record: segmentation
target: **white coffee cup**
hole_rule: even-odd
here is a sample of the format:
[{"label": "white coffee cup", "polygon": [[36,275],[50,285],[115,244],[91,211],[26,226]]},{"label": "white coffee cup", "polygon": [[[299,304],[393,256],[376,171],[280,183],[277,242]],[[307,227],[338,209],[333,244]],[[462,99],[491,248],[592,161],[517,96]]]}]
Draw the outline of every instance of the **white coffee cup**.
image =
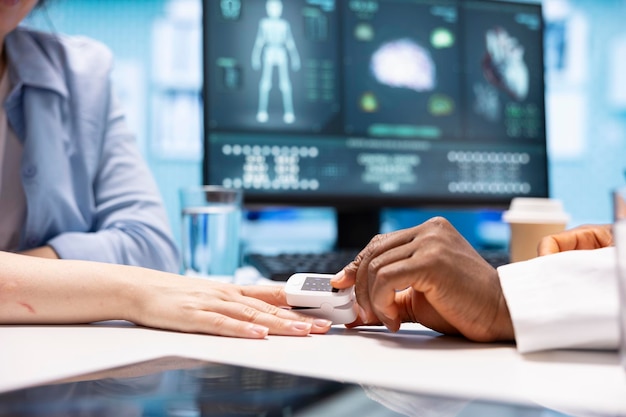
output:
[{"label": "white coffee cup", "polygon": [[564,231],[571,217],[564,210],[561,200],[546,198],[532,198],[518,197],[512,199],[509,209],[503,213],[502,219],[510,225],[510,233],[509,250],[511,263],[531,259],[537,256],[537,248],[540,241],[543,237]]}]

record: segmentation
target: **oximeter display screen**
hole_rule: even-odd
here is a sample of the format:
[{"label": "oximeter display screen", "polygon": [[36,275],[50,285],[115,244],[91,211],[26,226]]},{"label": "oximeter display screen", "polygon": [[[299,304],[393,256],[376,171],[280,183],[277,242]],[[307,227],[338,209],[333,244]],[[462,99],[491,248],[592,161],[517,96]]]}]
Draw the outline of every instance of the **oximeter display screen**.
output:
[{"label": "oximeter display screen", "polygon": [[311,291],[328,292],[338,292],[339,290],[331,286],[329,278],[315,277],[306,277],[304,282],[301,288],[303,290]]}]

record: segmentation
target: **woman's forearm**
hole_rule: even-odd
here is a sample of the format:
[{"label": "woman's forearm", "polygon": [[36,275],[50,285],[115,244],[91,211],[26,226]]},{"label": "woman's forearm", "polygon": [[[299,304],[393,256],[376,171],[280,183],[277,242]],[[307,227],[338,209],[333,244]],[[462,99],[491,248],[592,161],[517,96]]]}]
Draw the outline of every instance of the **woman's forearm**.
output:
[{"label": "woman's forearm", "polygon": [[111,319],[127,319],[126,315],[129,296],[133,294],[129,279],[123,279],[122,272],[116,273],[117,265],[91,263],[82,261],[42,259],[28,256],[0,252],[0,323],[83,323]]},{"label": "woman's forearm", "polygon": [[286,297],[282,286],[243,286],[184,276],[139,267],[87,261],[42,259],[0,251],[0,324],[51,324],[88,323],[98,321],[119,319],[150,327],[187,332],[214,334],[234,337],[263,338],[269,334],[303,336],[313,333],[326,333],[331,325],[330,321],[302,315],[280,307],[286,305]]}]

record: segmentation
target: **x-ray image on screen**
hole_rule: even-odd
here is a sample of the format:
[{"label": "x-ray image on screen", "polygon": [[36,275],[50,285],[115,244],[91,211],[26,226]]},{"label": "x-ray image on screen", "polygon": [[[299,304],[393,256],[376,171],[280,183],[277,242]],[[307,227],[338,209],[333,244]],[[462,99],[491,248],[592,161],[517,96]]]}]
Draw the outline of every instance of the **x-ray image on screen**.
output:
[{"label": "x-ray image on screen", "polygon": [[211,45],[207,50],[207,78],[210,92],[208,106],[210,126],[218,130],[249,130],[262,129],[284,131],[332,131],[340,108],[340,88],[339,47],[337,43],[337,12],[335,7],[324,7],[324,2],[313,2],[305,0],[238,0],[236,9],[228,2],[207,2],[208,36]]},{"label": "x-ray image on screen", "polygon": [[544,93],[542,59],[542,42],[541,17],[530,13],[524,8],[518,5],[489,3],[470,1],[465,4],[466,22],[466,35],[465,39],[467,78],[466,91],[470,105],[468,115],[468,137],[472,138],[509,140],[514,139],[526,140],[531,139],[543,140],[544,130],[544,120],[543,107]]},{"label": "x-ray image on screen", "polygon": [[283,4],[281,0],[267,0],[266,5],[267,17],[262,18],[259,23],[259,27],[252,52],[252,69],[263,71],[259,84],[259,105],[257,115],[257,121],[261,123],[267,122],[269,118],[268,110],[269,94],[274,83],[274,71],[278,76],[276,83],[282,97],[283,113],[283,121],[288,124],[294,123],[295,119],[293,100],[293,90],[289,70],[296,71],[300,70],[300,60],[297,48],[295,44],[289,22],[282,17]]},{"label": "x-ray image on screen", "polygon": [[528,95],[529,85],[529,71],[524,59],[524,48],[517,39],[509,35],[506,29],[498,26],[486,32],[485,38],[486,50],[482,63],[483,71],[486,79],[491,83],[505,92],[512,98],[518,101],[522,101],[526,99]]}]

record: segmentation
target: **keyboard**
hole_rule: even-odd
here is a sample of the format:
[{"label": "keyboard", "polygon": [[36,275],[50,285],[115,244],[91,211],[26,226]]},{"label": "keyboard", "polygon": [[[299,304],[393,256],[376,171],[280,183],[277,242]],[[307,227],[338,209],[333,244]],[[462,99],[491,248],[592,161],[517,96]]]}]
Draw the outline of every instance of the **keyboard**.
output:
[{"label": "keyboard", "polygon": [[[256,268],[262,276],[274,281],[287,281],[289,277],[295,273],[303,272],[330,273],[334,274],[350,263],[360,251],[355,249],[353,250],[347,249],[317,253],[298,253],[264,254],[254,253],[246,255],[245,259],[245,263]],[[497,267],[509,262],[508,252],[501,249],[482,249],[478,251],[492,266]]]},{"label": "keyboard", "polygon": [[508,250],[504,249],[477,249],[478,253],[492,266],[495,268],[510,263],[510,259]]},{"label": "keyboard", "polygon": [[245,258],[245,262],[249,265],[255,267],[263,277],[276,281],[286,281],[292,274],[300,272],[333,273],[337,273],[353,260],[360,251],[359,250],[340,250],[317,253],[297,253],[267,254],[248,254]]}]

